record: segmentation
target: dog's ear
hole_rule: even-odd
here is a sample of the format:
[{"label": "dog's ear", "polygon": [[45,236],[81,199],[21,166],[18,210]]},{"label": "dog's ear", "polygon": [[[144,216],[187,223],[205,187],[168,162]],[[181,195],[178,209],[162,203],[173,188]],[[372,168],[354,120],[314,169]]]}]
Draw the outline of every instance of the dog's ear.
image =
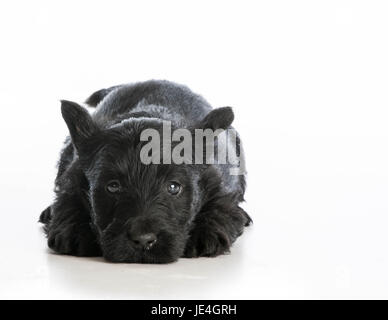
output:
[{"label": "dog's ear", "polygon": [[62,115],[66,123],[69,130],[72,141],[74,145],[78,152],[82,146],[84,141],[85,141],[94,135],[98,132],[98,128],[91,117],[87,110],[74,102],[65,100],[61,100],[61,109]]},{"label": "dog's ear", "polygon": [[221,107],[223,108],[218,108],[213,110],[205,116],[205,118],[201,120],[200,125],[199,123],[199,128],[204,129],[211,129],[214,131],[218,129],[227,129],[232,123],[234,119],[234,114],[231,107]]}]

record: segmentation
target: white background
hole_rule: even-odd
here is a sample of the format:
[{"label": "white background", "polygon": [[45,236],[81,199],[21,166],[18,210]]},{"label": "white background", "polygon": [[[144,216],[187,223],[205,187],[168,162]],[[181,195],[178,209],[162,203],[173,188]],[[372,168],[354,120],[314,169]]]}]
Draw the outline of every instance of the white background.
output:
[{"label": "white background", "polygon": [[[0,78],[1,119],[0,196],[0,298],[75,298],[178,299],[341,298],[388,298],[387,252],[388,204],[388,4],[384,1],[196,1],[2,1],[0,5]],[[244,207],[254,219],[254,224],[235,244],[230,255],[215,258],[187,259],[168,265],[110,264],[102,260],[53,255],[46,248],[46,242],[37,220],[40,213],[51,202],[56,160],[67,130],[60,114],[59,98],[83,102],[93,91],[108,86],[152,78],[170,80],[185,84],[205,97],[215,107],[229,105],[234,107],[236,128],[240,131],[247,154],[248,186]]]}]

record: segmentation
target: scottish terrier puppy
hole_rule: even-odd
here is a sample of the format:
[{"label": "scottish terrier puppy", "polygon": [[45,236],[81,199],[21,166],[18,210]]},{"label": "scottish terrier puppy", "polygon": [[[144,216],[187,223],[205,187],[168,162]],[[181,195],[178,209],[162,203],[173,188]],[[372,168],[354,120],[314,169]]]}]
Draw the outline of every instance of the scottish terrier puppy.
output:
[{"label": "scottish terrier puppy", "polygon": [[[217,138],[231,128],[234,115],[230,107],[214,109],[201,97],[184,86],[169,82],[152,80],[140,83],[117,86],[95,92],[87,99],[86,104],[97,109],[91,114],[77,103],[62,100],[61,111],[70,133],[61,152],[55,184],[55,201],[39,215],[48,241],[48,246],[57,253],[79,256],[103,256],[106,260],[115,262],[152,263],[168,263],[183,257],[215,256],[228,252],[232,244],[252,220],[239,204],[243,199],[245,188],[245,176],[241,166],[243,154],[238,134],[233,138],[226,134],[222,140]],[[214,152],[227,151],[235,154],[234,160],[221,163],[219,153],[209,163],[207,149]],[[205,135],[196,136],[202,131],[214,132],[214,143],[210,149]],[[205,147],[196,150],[198,145]]]}]

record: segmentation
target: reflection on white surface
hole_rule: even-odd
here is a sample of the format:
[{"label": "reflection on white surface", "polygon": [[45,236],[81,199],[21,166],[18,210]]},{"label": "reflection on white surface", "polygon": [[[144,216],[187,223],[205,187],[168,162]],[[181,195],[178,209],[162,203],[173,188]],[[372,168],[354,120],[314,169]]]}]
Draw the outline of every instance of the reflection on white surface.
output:
[{"label": "reflection on white surface", "polygon": [[[72,258],[49,254],[47,258],[47,264],[50,269],[49,276],[50,282],[58,284],[70,291],[75,291],[82,295],[109,298],[128,298],[132,299],[147,298],[153,299],[170,298],[180,299],[182,295],[189,295],[199,298],[204,294],[204,287],[209,292],[205,294],[212,296],[214,289],[219,287],[219,283],[226,282],[236,277],[242,267],[237,255],[233,255],[222,257],[218,260],[214,259],[182,259],[175,263],[164,265],[136,264],[115,264],[109,263],[99,258]],[[219,269],[222,264],[222,270]]]},{"label": "reflection on white surface", "polygon": [[182,259],[175,263],[158,265],[144,264],[128,264],[110,263],[100,258],[82,258],[55,254],[46,248],[46,243],[41,230],[35,232],[36,224],[32,229],[30,241],[27,245],[19,243],[23,248],[7,253],[8,263],[2,265],[0,298],[47,298],[51,299],[64,298],[87,298],[164,299],[171,298],[180,299],[187,298],[216,297],[219,291],[220,284],[223,288],[232,287],[234,282],[243,271],[244,262],[241,258],[241,246],[236,246],[234,253],[216,258]]},{"label": "reflection on white surface", "polygon": [[50,275],[53,281],[58,281],[69,287],[76,287],[80,290],[93,295],[112,296],[119,295],[132,298],[141,297],[154,297],[173,296],[178,292],[182,292],[182,285],[187,285],[195,288],[192,283],[199,283],[210,280],[194,273],[190,273],[189,269],[183,274],[181,270],[182,266],[175,267],[167,266],[152,269],[148,266],[144,267],[132,266],[131,265],[109,268],[97,266],[95,264],[81,265],[69,270],[69,266],[66,267],[57,260],[53,265],[53,269]]}]

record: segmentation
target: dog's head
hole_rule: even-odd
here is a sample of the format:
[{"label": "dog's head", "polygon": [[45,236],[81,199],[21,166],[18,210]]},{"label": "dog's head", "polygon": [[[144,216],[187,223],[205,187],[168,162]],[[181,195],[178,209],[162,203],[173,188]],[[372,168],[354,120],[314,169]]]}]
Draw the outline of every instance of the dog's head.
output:
[{"label": "dog's head", "polygon": [[[146,142],[140,139],[141,133],[151,128],[162,134],[163,128],[161,120],[153,118],[133,118],[108,126],[98,125],[84,108],[72,102],[62,100],[62,114],[69,129],[73,145],[78,156],[78,163],[87,182],[86,196],[89,202],[92,222],[102,249],[104,257],[108,260],[118,262],[135,262],[158,263],[171,262],[182,256],[192,222],[201,205],[203,191],[199,184],[201,173],[200,166],[185,164],[147,164],[142,161],[141,153]],[[220,125],[222,117],[210,114],[199,125],[211,128],[228,126],[233,118],[228,110],[229,117]]]}]

